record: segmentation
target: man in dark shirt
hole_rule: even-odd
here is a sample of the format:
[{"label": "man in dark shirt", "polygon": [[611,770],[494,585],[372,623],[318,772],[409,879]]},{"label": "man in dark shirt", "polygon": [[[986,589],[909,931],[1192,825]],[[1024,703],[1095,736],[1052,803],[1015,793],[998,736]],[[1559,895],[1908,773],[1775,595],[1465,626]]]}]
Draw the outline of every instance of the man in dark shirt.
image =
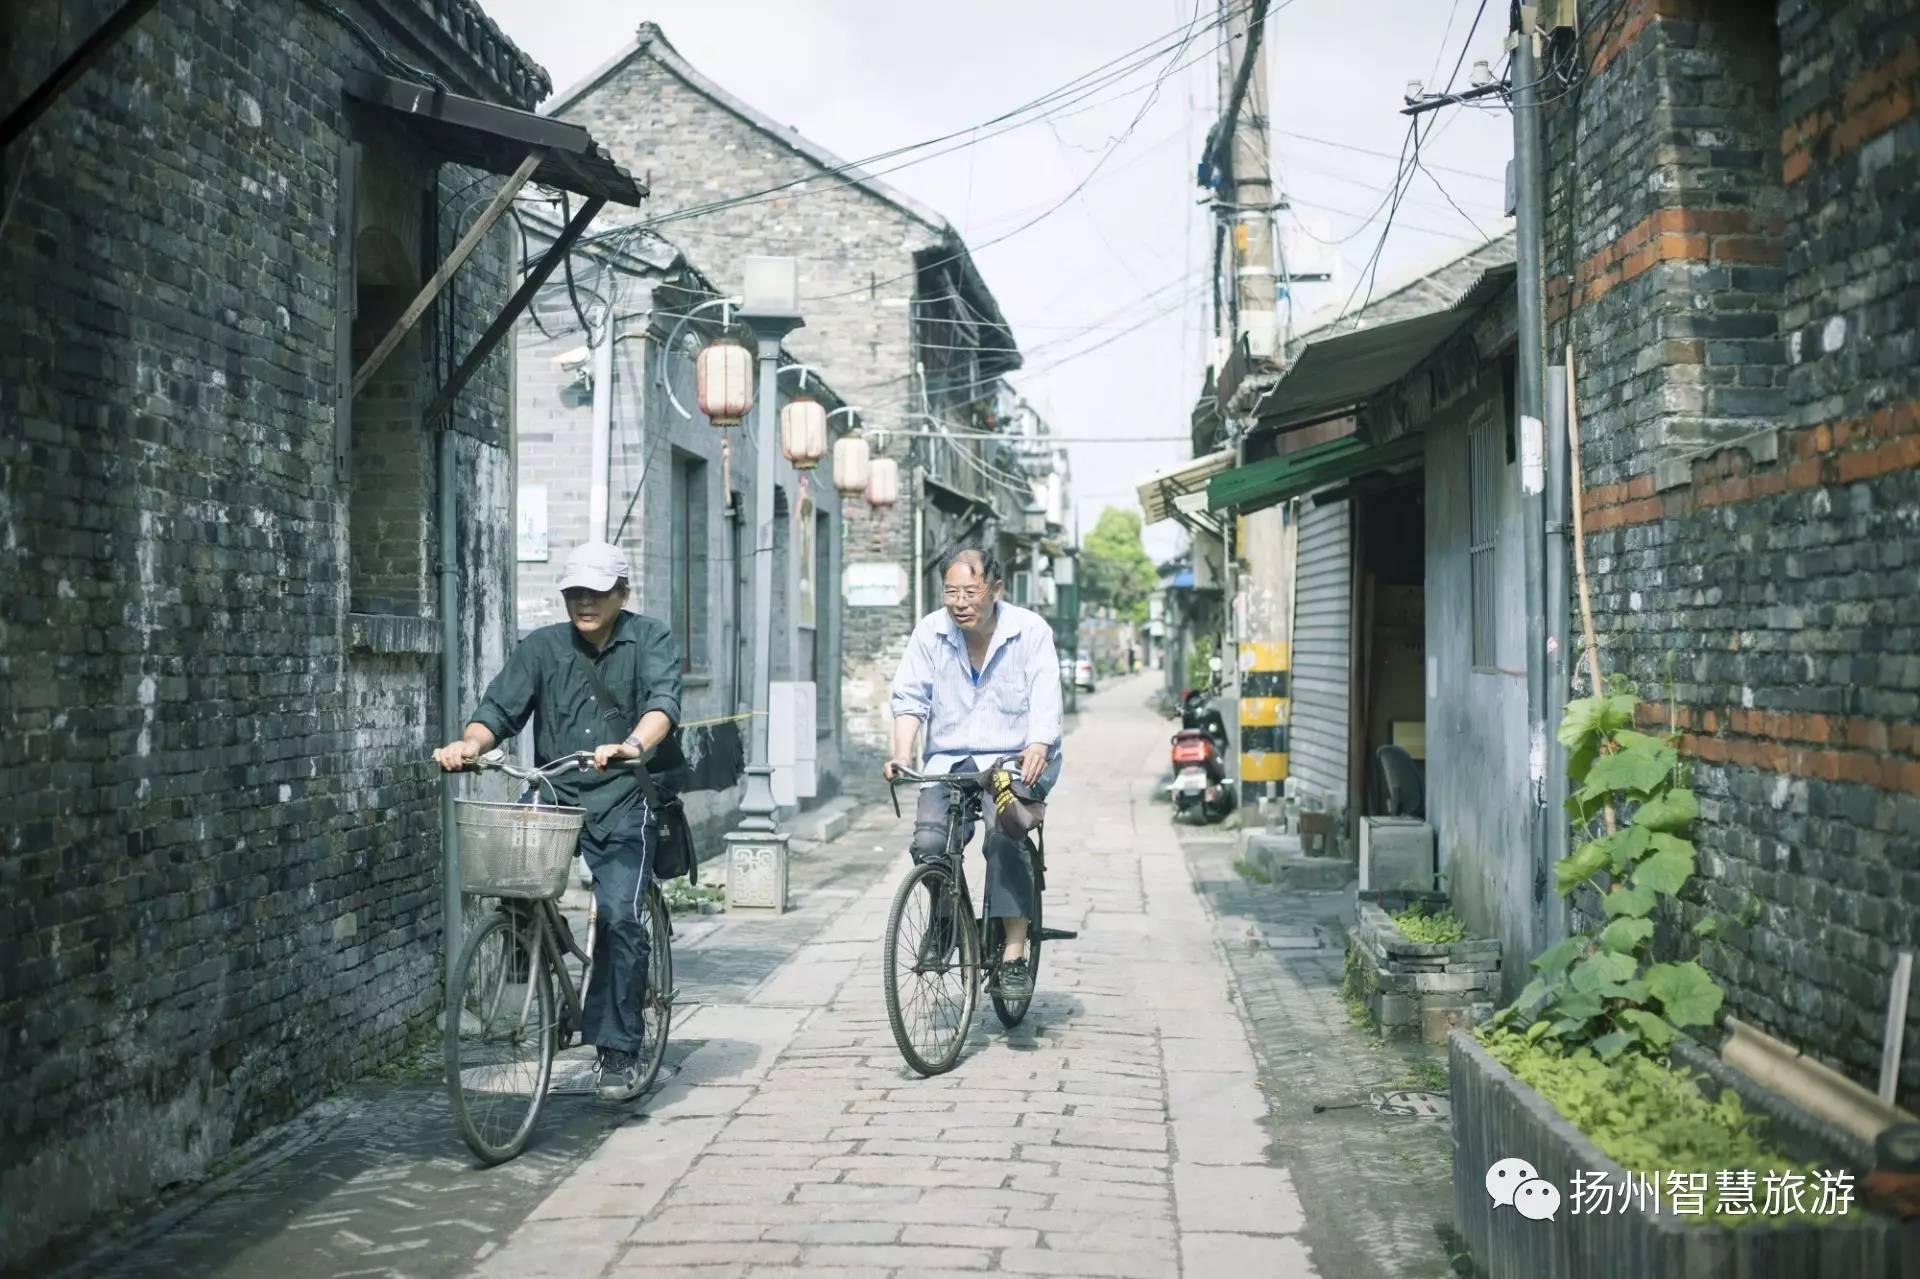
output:
[{"label": "man in dark shirt", "polygon": [[605,542],[591,542],[574,549],[559,582],[571,621],[540,628],[524,638],[490,686],[461,738],[435,752],[435,760],[449,772],[522,730],[536,711],[534,749],[537,765],[580,750],[593,751],[596,772],[570,772],[552,780],[560,803],[586,809],[580,849],[594,878],[597,914],[592,973],[582,1012],[582,1040],[599,1048],[597,1095],[610,1100],[627,1101],[639,1092],[649,943],[644,892],[658,838],[658,821],[640,778],[625,770],[607,771],[612,761],[647,756],[666,739],[681,717],[681,650],[666,624],[626,610],[631,569],[625,553]]}]

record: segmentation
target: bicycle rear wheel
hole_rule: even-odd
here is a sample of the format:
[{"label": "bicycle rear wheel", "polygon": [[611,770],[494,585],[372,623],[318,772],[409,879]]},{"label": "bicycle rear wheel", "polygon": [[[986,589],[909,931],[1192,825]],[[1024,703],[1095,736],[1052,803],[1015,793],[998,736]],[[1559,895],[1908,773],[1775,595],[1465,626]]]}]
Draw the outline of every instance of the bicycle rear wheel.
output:
[{"label": "bicycle rear wheel", "polygon": [[643,1093],[653,1086],[661,1068],[670,1030],[673,981],[670,914],[658,882],[649,883],[647,919],[649,934],[648,976],[643,1015],[646,1037],[641,1062],[641,1089]]},{"label": "bicycle rear wheel", "polygon": [[946,864],[917,864],[901,882],[891,907],[883,950],[885,1000],[891,1030],[904,1059],[916,1072],[929,1076],[951,1070],[959,1058],[976,1009],[979,983],[979,936],[970,911]]},{"label": "bicycle rear wheel", "polygon": [[[1017,1001],[1005,999],[996,986],[991,995],[994,1011],[1004,1027],[1011,1029],[1023,1020],[1038,989],[1040,970],[1042,927],[1042,899],[1036,887],[1032,914],[1029,920],[1026,951],[1033,988],[1027,996]],[[987,954],[995,956],[1004,949],[1005,940],[1003,920],[995,919],[990,922],[988,931]]]},{"label": "bicycle rear wheel", "polygon": [[502,908],[470,934],[448,983],[444,1033],[446,1076],[456,1127],[475,1154],[486,1164],[498,1164],[522,1151],[546,1097],[555,1051],[554,989],[532,911]]}]

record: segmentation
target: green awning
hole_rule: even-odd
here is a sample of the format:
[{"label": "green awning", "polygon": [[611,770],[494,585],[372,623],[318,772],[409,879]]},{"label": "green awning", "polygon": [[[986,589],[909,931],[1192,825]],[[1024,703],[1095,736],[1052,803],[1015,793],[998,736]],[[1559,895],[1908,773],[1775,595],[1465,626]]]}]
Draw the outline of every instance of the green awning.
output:
[{"label": "green awning", "polygon": [[1412,434],[1386,444],[1372,445],[1349,437],[1243,466],[1212,478],[1207,488],[1209,511],[1232,510],[1243,515],[1297,496],[1420,456],[1424,448],[1424,435]]}]

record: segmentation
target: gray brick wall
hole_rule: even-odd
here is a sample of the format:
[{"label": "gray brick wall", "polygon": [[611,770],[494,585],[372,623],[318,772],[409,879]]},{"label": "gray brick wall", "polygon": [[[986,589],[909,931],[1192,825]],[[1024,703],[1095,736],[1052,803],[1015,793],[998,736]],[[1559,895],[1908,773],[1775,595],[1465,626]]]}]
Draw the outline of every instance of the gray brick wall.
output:
[{"label": "gray brick wall", "polygon": [[[1576,178],[1571,98],[1549,109],[1549,150],[1554,163],[1552,350],[1572,336],[1579,358],[1588,562],[1605,670],[1627,672],[1663,701],[1669,676],[1703,811],[1696,835],[1705,882],[1698,899],[1658,937],[1669,954],[1695,950],[1688,928],[1702,909],[1760,904],[1759,921],[1701,957],[1729,987],[1728,1008],[1872,1082],[1894,952],[1920,944],[1920,867],[1913,859],[1920,814],[1920,603],[1910,586],[1920,547],[1920,380],[1913,270],[1920,203],[1911,163],[1920,134],[1911,87],[1920,20],[1908,6],[1673,4],[1583,5],[1583,28],[1615,32],[1581,104]],[[1664,215],[1668,260],[1649,267],[1626,233]],[[1910,1059],[1901,1076],[1904,1104],[1920,1096],[1920,1060]],[[1636,274],[1593,296],[1611,256]],[[1698,419],[1709,427],[1695,443],[1678,427]]]},{"label": "gray brick wall", "polygon": [[[343,29],[306,4],[275,0],[245,9],[202,3],[156,6],[38,122],[26,174],[7,164],[20,189],[0,249],[0,629],[0,880],[9,904],[0,927],[0,1201],[7,1205],[0,1264],[11,1267],[103,1212],[205,1171],[238,1143],[396,1051],[438,1002],[440,919],[435,781],[424,757],[438,735],[437,623],[349,617],[354,486],[332,475],[335,292],[342,73],[372,59]],[[506,364],[497,358],[469,388],[458,411],[463,670],[498,660],[506,630],[510,478],[503,453],[478,438],[504,439]],[[8,84],[37,84],[58,50],[110,16],[107,0],[10,7],[0,57]],[[462,274],[453,342],[463,351],[501,298],[510,246],[496,236]],[[491,92],[461,76],[460,51],[441,70],[461,92]],[[429,363],[448,332],[421,339]],[[445,173],[443,198],[467,179]]]},{"label": "gray brick wall", "polygon": [[[723,434],[698,411],[694,364],[685,350],[663,359],[664,344],[682,314],[676,291],[653,292],[660,277],[635,271],[620,278],[623,339],[615,345],[607,536],[617,533],[635,568],[633,606],[672,624],[684,644],[690,640],[674,611],[673,538],[685,468],[694,467],[702,484],[703,527],[692,540],[705,559],[704,634],[693,670],[684,675],[683,718],[695,734],[711,733],[719,722],[752,709],[752,571],[757,455],[744,428],[727,431],[732,461],[723,461]],[[541,487],[546,491],[549,559],[518,565],[518,631],[566,620],[557,580],[568,548],[589,537],[593,390],[562,368],[557,357],[587,342],[561,284],[545,290],[537,304],[540,325],[524,322],[517,332],[518,476],[522,488]],[[736,819],[741,789],[689,792],[685,801],[698,838],[711,848]],[[772,670],[776,679],[788,678],[789,622],[785,516],[776,520]],[[822,797],[837,791],[844,735],[831,717],[817,743]],[[815,471],[807,490],[837,543],[840,500],[826,475]],[[827,666],[837,671],[837,599],[830,600]],[[798,492],[793,467],[778,457],[775,482],[783,491]],[[736,495],[742,515],[736,532],[727,493]],[[782,403],[793,393],[790,374],[781,380]],[[724,731],[745,733],[749,724],[737,720]],[[803,634],[802,663],[808,662],[810,634]],[[675,411],[667,388],[691,417]],[[687,741],[690,755],[702,749],[698,741]]]},{"label": "gray brick wall", "polygon": [[[650,175],[649,218],[798,180],[791,194],[666,224],[661,229],[704,267],[720,289],[739,295],[742,259],[753,254],[798,257],[804,326],[785,341],[794,358],[817,366],[845,401],[874,415],[875,424],[898,425],[900,413],[920,407],[915,390],[911,300],[916,292],[915,254],[939,246],[940,233],[890,203],[823,171],[815,162],[712,100],[644,53],[557,113],[588,128],[630,171]],[[914,623],[910,591],[901,605],[851,608],[843,668],[844,717],[852,743],[869,750],[884,749],[888,731],[884,694]],[[912,563],[910,470],[903,460],[901,502],[880,523],[859,499],[846,512],[846,563]],[[926,518],[928,557],[960,536],[959,522],[930,507]],[[896,435],[890,455],[904,459],[907,443]]]}]

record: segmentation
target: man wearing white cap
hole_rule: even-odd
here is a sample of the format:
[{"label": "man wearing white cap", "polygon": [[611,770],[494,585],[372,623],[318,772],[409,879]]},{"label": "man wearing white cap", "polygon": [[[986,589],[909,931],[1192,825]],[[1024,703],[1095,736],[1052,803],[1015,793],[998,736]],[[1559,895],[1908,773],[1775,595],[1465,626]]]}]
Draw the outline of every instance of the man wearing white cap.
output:
[{"label": "man wearing white cap", "polygon": [[599,1049],[597,1093],[604,1099],[626,1101],[639,1092],[639,1059],[651,1027],[645,1022],[648,952],[644,892],[658,840],[658,822],[640,778],[625,770],[606,771],[611,761],[649,756],[649,771],[664,767],[652,753],[670,734],[681,716],[681,652],[665,623],[624,609],[630,594],[631,565],[619,547],[589,541],[569,554],[560,583],[570,621],[536,629],[521,642],[490,686],[461,738],[435,752],[435,760],[449,772],[520,731],[535,717],[535,757],[538,765],[580,750],[592,750],[597,772],[571,772],[552,780],[560,802],[587,810],[580,849],[593,876],[600,928],[596,929],[593,972],[582,1010],[582,1039]]}]

